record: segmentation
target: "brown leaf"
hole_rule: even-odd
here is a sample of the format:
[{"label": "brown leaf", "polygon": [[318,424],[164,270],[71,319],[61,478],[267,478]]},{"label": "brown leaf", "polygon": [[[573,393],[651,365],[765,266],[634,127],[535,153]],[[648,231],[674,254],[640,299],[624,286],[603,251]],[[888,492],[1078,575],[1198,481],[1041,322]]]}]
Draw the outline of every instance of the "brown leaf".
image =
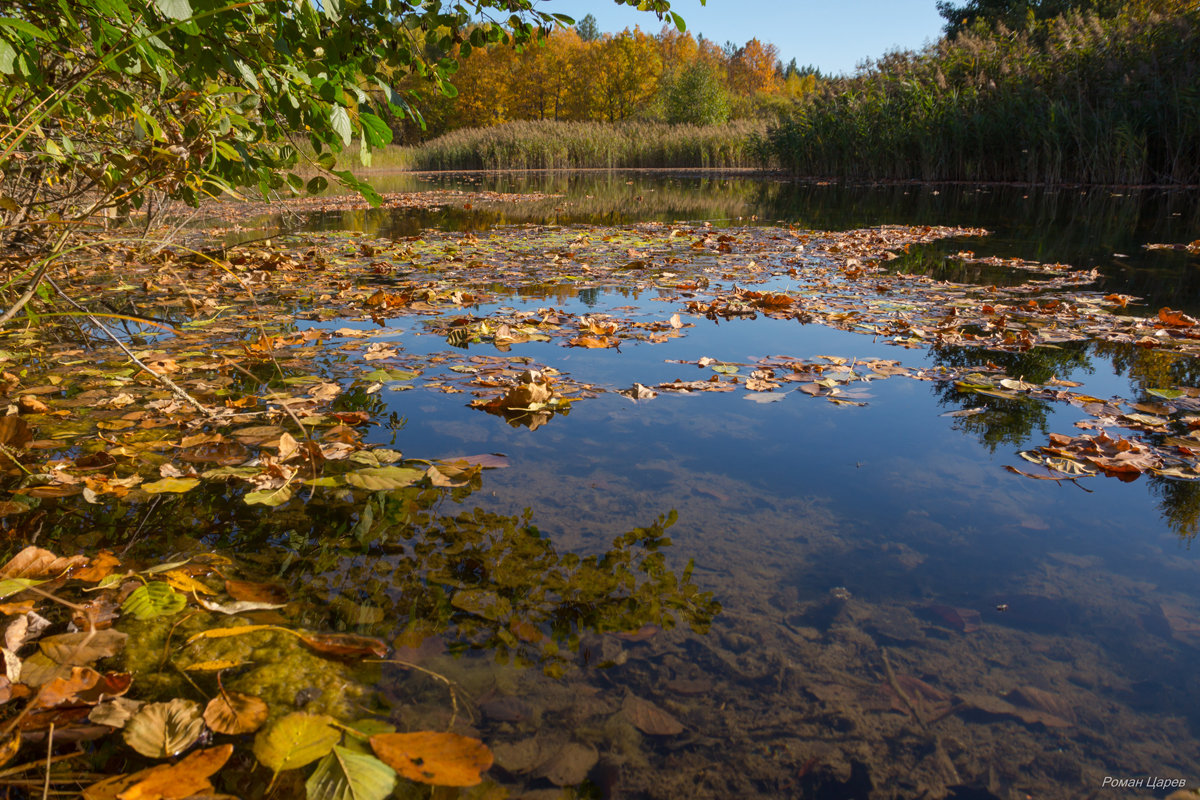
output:
[{"label": "brown leaf", "polygon": [[122,650],[129,635],[110,629],[91,632],[79,632],[55,635],[41,640],[39,644],[43,654],[56,663],[64,665],[85,665],[102,658],[114,656]]},{"label": "brown leaf", "polygon": [[49,407],[43,402],[32,395],[26,395],[19,398],[18,405],[21,413],[29,413],[34,414],[49,412]]},{"label": "brown leaf", "polygon": [[204,714],[204,719],[209,728],[218,733],[236,735],[254,732],[264,724],[268,715],[268,706],[263,700],[255,696],[235,691],[225,690],[207,704]]},{"label": "brown leaf", "polygon": [[250,582],[232,579],[226,579],[225,584],[226,591],[236,600],[259,603],[278,604],[284,604],[289,601],[287,593],[283,588],[273,585],[262,583]]},{"label": "brown leaf", "polygon": [[537,776],[545,778],[558,787],[576,786],[582,783],[599,760],[599,754],[595,747],[589,744],[570,741],[537,768]]},{"label": "brown leaf", "polygon": [[249,459],[250,453],[246,446],[237,441],[223,441],[221,442],[209,442],[186,448],[179,453],[179,458],[184,461],[195,463],[214,463],[220,466],[230,466],[240,464]]},{"label": "brown leaf", "polygon": [[69,557],[59,557],[50,551],[31,545],[19,552],[6,564],[0,568],[0,579],[57,577],[70,568],[87,562],[87,558],[81,555]]},{"label": "brown leaf", "polygon": [[670,714],[651,702],[629,694],[622,703],[622,713],[628,721],[641,731],[649,735],[674,735],[682,732],[685,728],[677,719]]},{"label": "brown leaf", "polygon": [[23,449],[33,438],[32,432],[28,424],[18,416],[14,415],[0,417],[0,444],[17,449]]},{"label": "brown leaf", "polygon": [[298,632],[301,641],[310,648],[324,655],[343,657],[375,656],[381,658],[387,655],[388,647],[386,643],[376,638],[351,634],[337,634]]},{"label": "brown leaf", "polygon": [[482,782],[482,773],[491,767],[493,760],[492,752],[479,740],[451,733],[418,732],[412,733],[377,734],[370,737],[370,743],[375,753],[382,761],[395,769],[402,777],[422,783],[444,786],[473,786]]},{"label": "brown leaf", "polygon": [[78,699],[85,704],[94,705],[110,699],[119,698],[128,692],[132,684],[133,678],[132,674],[127,672],[110,672],[101,674],[96,684],[92,688],[78,692]]}]

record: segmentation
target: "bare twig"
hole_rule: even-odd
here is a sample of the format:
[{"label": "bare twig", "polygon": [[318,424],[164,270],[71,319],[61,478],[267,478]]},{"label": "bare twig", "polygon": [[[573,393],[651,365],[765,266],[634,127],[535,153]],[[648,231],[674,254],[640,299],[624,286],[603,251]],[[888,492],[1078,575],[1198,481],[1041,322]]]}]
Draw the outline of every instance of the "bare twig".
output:
[{"label": "bare twig", "polygon": [[216,416],[208,409],[184,390],[164,375],[157,373],[140,360],[127,345],[84,307],[78,303],[51,279],[47,276],[43,279],[65,300],[73,307],[85,315],[89,320],[109,337],[126,355],[129,359],[163,385],[179,398],[189,404],[210,420],[215,420]]}]

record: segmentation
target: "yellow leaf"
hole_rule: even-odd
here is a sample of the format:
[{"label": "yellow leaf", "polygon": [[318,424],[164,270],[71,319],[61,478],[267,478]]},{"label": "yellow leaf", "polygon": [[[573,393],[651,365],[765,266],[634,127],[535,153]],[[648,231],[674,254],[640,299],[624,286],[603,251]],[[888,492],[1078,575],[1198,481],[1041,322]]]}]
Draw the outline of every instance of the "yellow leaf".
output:
[{"label": "yellow leaf", "polygon": [[216,592],[206,585],[180,570],[172,570],[161,575],[171,587],[185,594],[195,592],[212,595]]}]

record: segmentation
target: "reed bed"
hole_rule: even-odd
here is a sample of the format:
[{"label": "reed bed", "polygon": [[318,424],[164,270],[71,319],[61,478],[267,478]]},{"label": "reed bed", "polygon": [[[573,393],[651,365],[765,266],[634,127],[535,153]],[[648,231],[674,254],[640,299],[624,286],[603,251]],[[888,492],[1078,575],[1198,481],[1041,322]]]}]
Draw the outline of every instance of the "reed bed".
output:
[{"label": "reed bed", "polygon": [[795,174],[860,179],[1003,181],[1054,184],[1200,184],[1200,24],[1200,12],[1193,9],[1177,13],[1127,12],[1110,19],[1074,14],[1043,23],[1026,32],[967,33],[937,43],[918,53],[893,52],[853,77],[830,83],[797,108],[792,118],[770,130],[763,144],[764,155]]},{"label": "reed bed", "polygon": [[492,127],[457,130],[416,147],[404,148],[393,158],[404,161],[407,168],[418,170],[471,170],[619,168],[739,168],[759,166],[762,152],[761,141],[767,129],[764,121],[740,120],[712,126],[674,125],[663,123],[633,122],[614,123],[541,121],[511,122]]}]

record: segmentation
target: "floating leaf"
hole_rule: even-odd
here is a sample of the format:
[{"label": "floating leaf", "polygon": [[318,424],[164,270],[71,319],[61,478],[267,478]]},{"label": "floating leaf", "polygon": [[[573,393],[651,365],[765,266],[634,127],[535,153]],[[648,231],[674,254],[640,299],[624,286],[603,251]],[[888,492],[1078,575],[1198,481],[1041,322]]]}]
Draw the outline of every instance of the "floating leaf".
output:
[{"label": "floating leaf", "polygon": [[203,733],[204,727],[199,704],[193,701],[177,698],[168,702],[147,704],[140,708],[125,726],[123,735],[127,744],[141,754],[151,758],[167,758],[175,756],[192,746]]},{"label": "floating leaf", "polygon": [[227,579],[225,583],[225,589],[235,600],[274,604],[285,604],[288,600],[287,592],[283,588],[269,584]]},{"label": "floating leaf", "polygon": [[384,467],[368,468],[346,473],[344,477],[347,484],[372,491],[387,491],[412,485],[424,477],[425,471],[417,468],[390,466]]},{"label": "floating leaf", "polygon": [[335,721],[329,716],[295,712],[281,718],[268,728],[258,733],[253,746],[254,754],[262,764],[276,773],[306,765],[325,756],[341,739],[341,732],[333,726]]},{"label": "floating leaf", "polygon": [[243,498],[244,502],[252,505],[256,504],[271,507],[279,506],[291,499],[292,495],[291,487],[285,486],[278,489],[272,490],[260,490],[247,493]]},{"label": "floating leaf", "polygon": [[16,415],[0,416],[0,444],[17,449],[23,449],[34,437],[28,424],[20,417]]},{"label": "floating leaf", "polygon": [[119,729],[124,727],[142,705],[144,703],[123,697],[118,697],[110,701],[99,704],[90,711],[88,717],[89,721]]},{"label": "floating leaf", "polygon": [[198,478],[164,478],[159,480],[148,483],[142,484],[140,488],[144,491],[151,494],[174,493],[184,493],[196,487],[200,482]]},{"label": "floating leaf", "polygon": [[402,777],[418,782],[443,786],[473,786],[482,782],[482,773],[491,767],[493,760],[492,752],[479,740],[453,733],[418,732],[406,733],[378,734],[370,737],[370,743],[377,756],[385,763],[396,769]]},{"label": "floating leaf", "polygon": [[103,658],[115,656],[124,648],[128,635],[112,629],[61,634],[42,639],[39,644],[42,653],[57,665],[86,665]]},{"label": "floating leaf", "polygon": [[284,608],[287,604],[266,603],[246,601],[238,601],[223,604],[206,600],[202,598],[197,598],[198,603],[207,610],[229,615],[235,615],[251,611],[270,610],[276,610]]},{"label": "floating leaf", "polygon": [[211,794],[213,787],[209,778],[220,770],[232,755],[233,744],[226,744],[193,753],[174,764],[159,765],[127,776],[115,776],[88,787],[83,793],[84,800],[165,800]]},{"label": "floating leaf", "polygon": [[206,724],[215,732],[234,735],[250,733],[259,729],[265,722],[268,716],[268,706],[261,698],[240,692],[225,690],[207,704],[203,717]]},{"label": "floating leaf", "polygon": [[0,578],[39,578],[56,577],[73,567],[87,563],[87,557],[80,555],[69,557],[61,557],[48,550],[34,546],[28,546],[16,554],[10,561],[0,568]]},{"label": "floating leaf", "polygon": [[7,597],[46,582],[42,580],[36,580],[24,578],[11,578],[13,579],[0,580],[0,598]]},{"label": "floating leaf", "polygon": [[1185,396],[1185,392],[1177,389],[1166,389],[1150,388],[1145,390],[1148,394],[1169,400],[1175,400]]},{"label": "floating leaf", "polygon": [[121,606],[123,612],[139,620],[147,620],[179,613],[187,605],[187,597],[173,590],[169,584],[164,582],[152,582],[135,589]]},{"label": "floating leaf", "polygon": [[305,784],[308,800],[382,800],[390,795],[396,783],[396,772],[388,765],[370,755],[335,746],[321,761]]}]

